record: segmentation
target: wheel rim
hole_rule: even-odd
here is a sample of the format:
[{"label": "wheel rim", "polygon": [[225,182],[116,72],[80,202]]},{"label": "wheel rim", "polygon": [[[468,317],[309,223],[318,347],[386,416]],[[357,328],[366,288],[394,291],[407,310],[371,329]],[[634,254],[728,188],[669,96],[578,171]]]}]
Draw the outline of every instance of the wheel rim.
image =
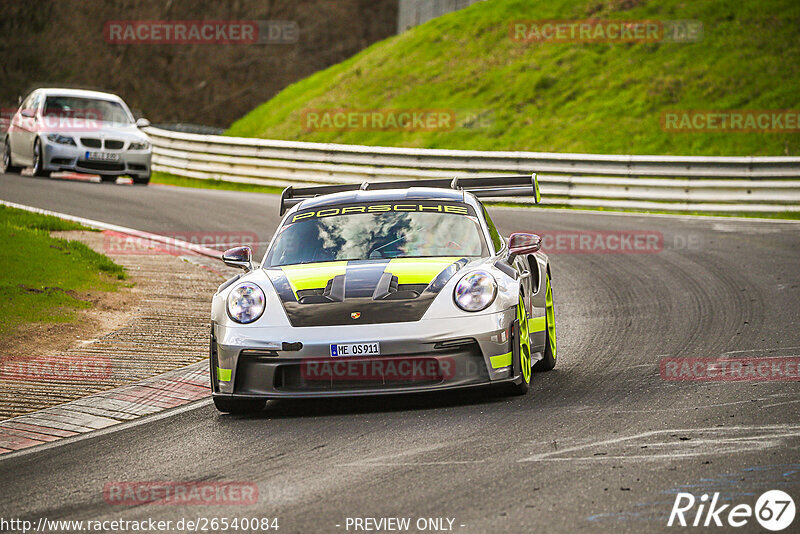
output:
[{"label": "wheel rim", "polygon": [[522,297],[520,295],[517,311],[517,318],[519,325],[519,347],[521,372],[524,382],[529,384],[531,375],[531,363],[530,342],[527,313]]},{"label": "wheel rim", "polygon": [[554,313],[554,307],[551,284],[548,275],[546,282],[546,322],[547,334],[550,345],[553,358],[555,359],[557,350],[556,341],[556,331]]},{"label": "wheel rim", "polygon": [[34,157],[33,166],[34,172],[38,171],[39,170],[40,160],[40,145],[38,141],[38,139],[36,143],[35,141],[34,150]]}]

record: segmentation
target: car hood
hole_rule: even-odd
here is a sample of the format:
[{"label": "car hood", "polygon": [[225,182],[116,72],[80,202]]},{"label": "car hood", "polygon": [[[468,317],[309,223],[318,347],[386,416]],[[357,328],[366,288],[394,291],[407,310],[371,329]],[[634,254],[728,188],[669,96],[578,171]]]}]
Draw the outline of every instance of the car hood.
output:
[{"label": "car hood", "polygon": [[87,125],[77,123],[67,124],[66,127],[61,128],[56,124],[47,124],[43,125],[41,131],[44,133],[60,133],[81,138],[101,138],[122,140],[130,142],[139,141],[148,141],[147,135],[134,125],[125,125],[113,123],[104,123],[100,122]]},{"label": "car hood", "polygon": [[376,260],[327,262],[285,266],[265,269],[282,303],[291,324],[298,327],[361,324],[374,324],[415,321],[421,319],[441,290],[452,277],[469,263],[468,258],[454,257],[437,257],[433,258],[407,258]]}]

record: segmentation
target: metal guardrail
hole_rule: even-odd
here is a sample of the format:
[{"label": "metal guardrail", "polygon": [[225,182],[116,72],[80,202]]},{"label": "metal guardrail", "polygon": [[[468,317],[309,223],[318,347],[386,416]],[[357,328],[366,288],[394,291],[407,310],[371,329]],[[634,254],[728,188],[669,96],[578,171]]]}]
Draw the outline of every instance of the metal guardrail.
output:
[{"label": "metal guardrail", "polygon": [[[153,169],[187,177],[277,186],[350,183],[406,179],[445,178],[486,174],[515,174],[538,173],[544,204],[592,207],[649,209],[670,211],[771,212],[800,211],[800,157],[703,157],[608,155],[426,149],[313,143],[192,134],[150,127],[146,130],[153,144]],[[530,202],[530,198],[502,198],[504,202]]]}]

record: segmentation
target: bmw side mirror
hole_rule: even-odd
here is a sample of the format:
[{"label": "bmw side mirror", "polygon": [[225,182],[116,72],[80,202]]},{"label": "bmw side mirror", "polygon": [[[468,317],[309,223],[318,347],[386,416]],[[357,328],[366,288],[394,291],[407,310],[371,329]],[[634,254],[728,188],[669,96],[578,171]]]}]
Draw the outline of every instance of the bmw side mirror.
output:
[{"label": "bmw side mirror", "polygon": [[139,128],[143,128],[148,127],[151,125],[150,121],[145,118],[138,118],[136,122],[136,126]]},{"label": "bmw side mirror", "polygon": [[509,238],[509,257],[508,261],[511,262],[516,256],[521,255],[534,253],[540,250],[541,246],[541,238],[539,235],[528,233],[512,233]]},{"label": "bmw side mirror", "polygon": [[253,270],[252,259],[252,252],[250,247],[245,246],[243,247],[239,247],[228,249],[223,253],[222,260],[225,264],[231,267],[241,268],[246,272]]},{"label": "bmw side mirror", "polygon": [[28,118],[32,118],[34,117],[34,113],[32,110],[26,109],[21,112],[21,116],[24,117]]}]

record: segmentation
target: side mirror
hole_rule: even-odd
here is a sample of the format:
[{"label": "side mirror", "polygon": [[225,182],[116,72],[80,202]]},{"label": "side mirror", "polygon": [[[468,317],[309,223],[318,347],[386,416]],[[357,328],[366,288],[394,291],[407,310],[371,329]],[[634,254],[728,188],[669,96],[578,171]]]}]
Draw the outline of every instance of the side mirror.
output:
[{"label": "side mirror", "polygon": [[138,118],[136,122],[136,126],[140,128],[148,127],[151,125],[150,121],[145,118]]},{"label": "side mirror", "polygon": [[519,255],[535,253],[541,249],[541,237],[535,234],[525,233],[512,233],[509,238],[509,262]]},{"label": "side mirror", "polygon": [[28,118],[32,118],[35,116],[33,110],[27,109],[21,111],[21,116],[24,117]]},{"label": "side mirror", "polygon": [[243,269],[247,272],[253,270],[252,259],[252,252],[250,247],[243,246],[245,247],[238,247],[226,250],[223,254],[222,260],[226,265]]}]

